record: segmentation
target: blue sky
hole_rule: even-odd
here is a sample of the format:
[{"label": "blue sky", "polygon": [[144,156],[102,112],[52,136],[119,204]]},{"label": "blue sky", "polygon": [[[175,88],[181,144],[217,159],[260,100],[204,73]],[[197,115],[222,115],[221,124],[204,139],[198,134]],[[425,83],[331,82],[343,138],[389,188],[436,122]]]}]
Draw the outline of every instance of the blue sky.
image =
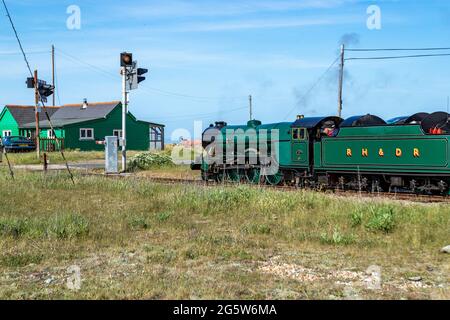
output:
[{"label": "blue sky", "polygon": [[[140,65],[150,69],[147,79],[139,89],[131,93],[130,109],[138,118],[167,124],[168,137],[175,128],[193,129],[193,120],[203,120],[206,127],[212,121],[224,120],[230,123],[242,123],[248,120],[248,95],[253,94],[255,117],[265,123],[292,120],[299,114],[315,116],[336,114],[337,105],[337,71],[334,67],[307,97],[302,97],[337,57],[339,44],[344,38],[350,48],[450,47],[450,2],[445,0],[390,0],[380,1],[336,0],[279,0],[220,1],[206,0],[186,1],[178,0],[152,1],[134,0],[124,1],[6,0],[33,69],[38,68],[42,79],[50,80],[50,46],[55,44],[58,85],[58,100],[61,104],[81,102],[84,97],[91,101],[120,100],[119,53],[126,50],[133,52]],[[385,118],[422,111],[446,110],[446,97],[450,95],[450,57],[434,58],[385,61],[349,61],[346,66],[344,93],[344,116],[367,113],[377,114]],[[0,24],[0,65],[2,72],[0,104],[31,104],[34,96],[24,84],[27,72],[3,9]],[[81,8],[81,30],[70,30],[66,27],[67,9],[72,4]],[[381,8],[381,30],[367,29],[367,7],[376,4]],[[347,56],[362,56],[353,52]]]}]

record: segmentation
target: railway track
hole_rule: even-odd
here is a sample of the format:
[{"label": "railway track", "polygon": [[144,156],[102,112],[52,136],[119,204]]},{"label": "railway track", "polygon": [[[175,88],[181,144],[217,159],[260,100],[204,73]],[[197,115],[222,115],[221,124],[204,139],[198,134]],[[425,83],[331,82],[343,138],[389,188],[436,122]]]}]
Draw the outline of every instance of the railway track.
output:
[{"label": "railway track", "polygon": [[[326,190],[322,190],[324,193],[331,194],[341,197],[346,197],[350,196],[354,197],[365,198],[386,199],[424,203],[450,203],[450,196],[429,195],[425,195],[405,193],[399,193],[387,192],[375,193],[361,192],[354,190],[342,190],[328,189]],[[171,178],[163,177],[146,177],[130,175],[109,175],[94,173],[84,173],[81,175],[94,176],[99,176],[112,179],[133,179],[139,181],[148,181],[156,183],[171,185],[181,185],[179,184],[193,185],[205,187],[215,187],[219,186],[228,187],[235,187],[241,183],[229,182],[223,182],[219,183],[211,181],[205,181],[194,179]],[[260,185],[244,184],[251,187],[285,191],[290,192],[294,192],[302,190],[301,188],[292,186],[276,186],[261,184]]]}]

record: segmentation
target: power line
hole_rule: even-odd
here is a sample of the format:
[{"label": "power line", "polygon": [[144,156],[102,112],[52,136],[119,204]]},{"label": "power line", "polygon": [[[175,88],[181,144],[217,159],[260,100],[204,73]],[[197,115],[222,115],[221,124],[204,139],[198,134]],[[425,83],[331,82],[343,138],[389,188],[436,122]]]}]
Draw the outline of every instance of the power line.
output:
[{"label": "power line", "polygon": [[[119,76],[111,72],[89,63],[82,60],[72,55],[62,51],[61,49],[55,48],[55,51],[58,51],[57,54],[64,58],[69,59],[73,61],[91,68],[91,70],[95,70],[112,79],[116,80]],[[210,112],[212,113],[207,113],[194,115],[190,114],[191,115],[173,115],[166,117],[160,117],[166,119],[176,119],[191,118],[195,117],[202,118],[211,116],[217,114],[217,112]],[[156,90],[165,95],[173,95],[167,91],[154,88],[149,88],[148,86],[142,85],[145,93],[146,89]],[[243,107],[241,108],[237,108],[225,111],[225,113],[232,112],[245,109],[249,107]],[[207,98],[205,97],[199,97],[188,95],[180,94],[176,95],[180,97],[201,98]]]},{"label": "power line", "polygon": [[[306,98],[315,88],[323,79],[333,67],[339,60],[340,59],[340,55],[339,55],[326,70],[317,80],[306,92],[300,99],[300,101],[304,101]],[[294,106],[289,112],[284,119],[285,121],[291,114],[291,113],[299,106]]]},{"label": "power line", "polygon": [[358,60],[382,60],[411,58],[416,58],[431,57],[435,57],[450,56],[450,54],[424,54],[420,55],[412,55],[396,56],[392,56],[372,57],[356,57],[346,58],[345,61]]},{"label": "power line", "polygon": [[248,106],[237,108],[221,111],[212,112],[199,114],[180,115],[176,115],[164,117],[157,117],[154,119],[163,119],[161,118],[168,119],[179,119],[188,118],[190,119],[198,117],[198,118],[207,117],[215,115],[219,113],[229,113],[246,109],[248,109]]},{"label": "power line", "polygon": [[[51,52],[49,51],[29,51],[25,53],[28,55],[43,54],[47,54]],[[22,55],[22,53],[20,52],[0,52],[0,56],[18,55]]]},{"label": "power line", "polygon": [[450,46],[449,48],[442,47],[440,48],[386,48],[382,48],[362,49],[347,49],[346,47],[345,51],[362,52],[368,52],[387,51],[435,51],[450,50]]},{"label": "power line", "polygon": [[[244,107],[225,111],[219,111],[209,115],[195,116],[189,116],[185,118],[185,119],[194,120],[206,120],[206,121],[213,116],[217,115],[218,114],[229,114],[238,111],[248,109],[248,106]],[[171,120],[165,121],[163,122],[166,123],[174,123],[180,121],[184,119],[172,119]]]},{"label": "power line", "polygon": [[[19,37],[12,19],[6,4],[4,0],[2,0],[5,9],[10,23],[13,30],[21,51],[28,70],[31,77],[33,77],[33,73],[30,66],[25,52]],[[60,153],[66,165],[66,168],[70,176],[72,183],[75,184],[73,175],[70,169],[67,161],[65,157],[64,153],[61,148],[61,144],[59,140],[55,134],[55,142],[59,145]],[[38,90],[38,95],[40,99],[44,111],[52,132],[55,133],[54,127],[52,123],[49,115],[46,108],[43,97]],[[36,139],[39,139],[39,132],[36,132]],[[14,178],[12,171],[11,172],[12,177]],[[8,162],[9,164],[9,159]]]},{"label": "power line", "polygon": [[[243,98],[247,99],[247,96],[223,97],[216,97],[198,96],[166,90],[153,87],[143,84],[141,86],[151,91],[167,96],[171,96],[181,98],[186,98],[198,100],[219,100],[228,98],[229,99],[239,99]],[[65,52],[60,49],[55,48],[58,52],[64,56],[62,57],[68,58],[74,61],[84,65],[88,66],[93,69],[98,71],[103,74],[107,76],[115,79],[120,76],[87,62],[84,61],[72,55]]]},{"label": "power line", "polygon": [[6,11],[6,13],[18,43],[25,62],[29,71],[31,77],[32,76],[33,76],[31,69],[21,42],[16,29],[13,22],[6,4],[4,0],[2,0],[2,2]]}]

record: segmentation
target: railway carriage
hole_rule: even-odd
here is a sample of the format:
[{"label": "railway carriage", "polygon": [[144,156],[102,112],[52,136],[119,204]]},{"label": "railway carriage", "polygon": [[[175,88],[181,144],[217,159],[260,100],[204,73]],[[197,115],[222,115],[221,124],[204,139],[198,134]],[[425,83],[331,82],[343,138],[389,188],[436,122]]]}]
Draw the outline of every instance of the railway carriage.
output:
[{"label": "railway carriage", "polygon": [[390,191],[435,194],[450,194],[450,150],[449,146],[450,130],[450,116],[443,111],[431,114],[421,113],[406,117],[399,117],[386,122],[382,119],[373,115],[357,116],[344,120],[338,117],[317,117],[307,118],[300,116],[293,122],[266,124],[253,120],[242,126],[229,126],[223,122],[218,122],[206,129],[203,135],[203,144],[205,151],[200,165],[193,165],[193,169],[200,169],[204,180],[222,181],[226,180],[277,185],[284,184],[313,188],[354,189],[375,192]]}]

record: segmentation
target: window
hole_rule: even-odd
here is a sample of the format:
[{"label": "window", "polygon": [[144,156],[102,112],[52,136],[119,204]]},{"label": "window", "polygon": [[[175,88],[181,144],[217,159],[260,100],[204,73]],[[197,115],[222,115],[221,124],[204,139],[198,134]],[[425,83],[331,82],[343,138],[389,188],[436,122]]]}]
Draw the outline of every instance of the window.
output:
[{"label": "window", "polygon": [[80,140],[94,140],[94,129],[90,128],[81,128],[80,131]]},{"label": "window", "polygon": [[116,130],[113,130],[113,135],[119,138],[122,138],[122,130],[118,129],[114,129]]},{"label": "window", "polygon": [[11,136],[12,133],[11,130],[5,130],[2,132],[2,136],[5,137]]},{"label": "window", "polygon": [[299,139],[301,140],[305,140],[306,138],[306,129],[299,129]]},{"label": "window", "polygon": [[51,130],[47,130],[47,138],[52,139],[56,138],[55,137],[54,131],[50,129]]},{"label": "window", "polygon": [[292,140],[305,140],[307,137],[307,133],[305,128],[295,128],[293,129],[292,130]]}]

